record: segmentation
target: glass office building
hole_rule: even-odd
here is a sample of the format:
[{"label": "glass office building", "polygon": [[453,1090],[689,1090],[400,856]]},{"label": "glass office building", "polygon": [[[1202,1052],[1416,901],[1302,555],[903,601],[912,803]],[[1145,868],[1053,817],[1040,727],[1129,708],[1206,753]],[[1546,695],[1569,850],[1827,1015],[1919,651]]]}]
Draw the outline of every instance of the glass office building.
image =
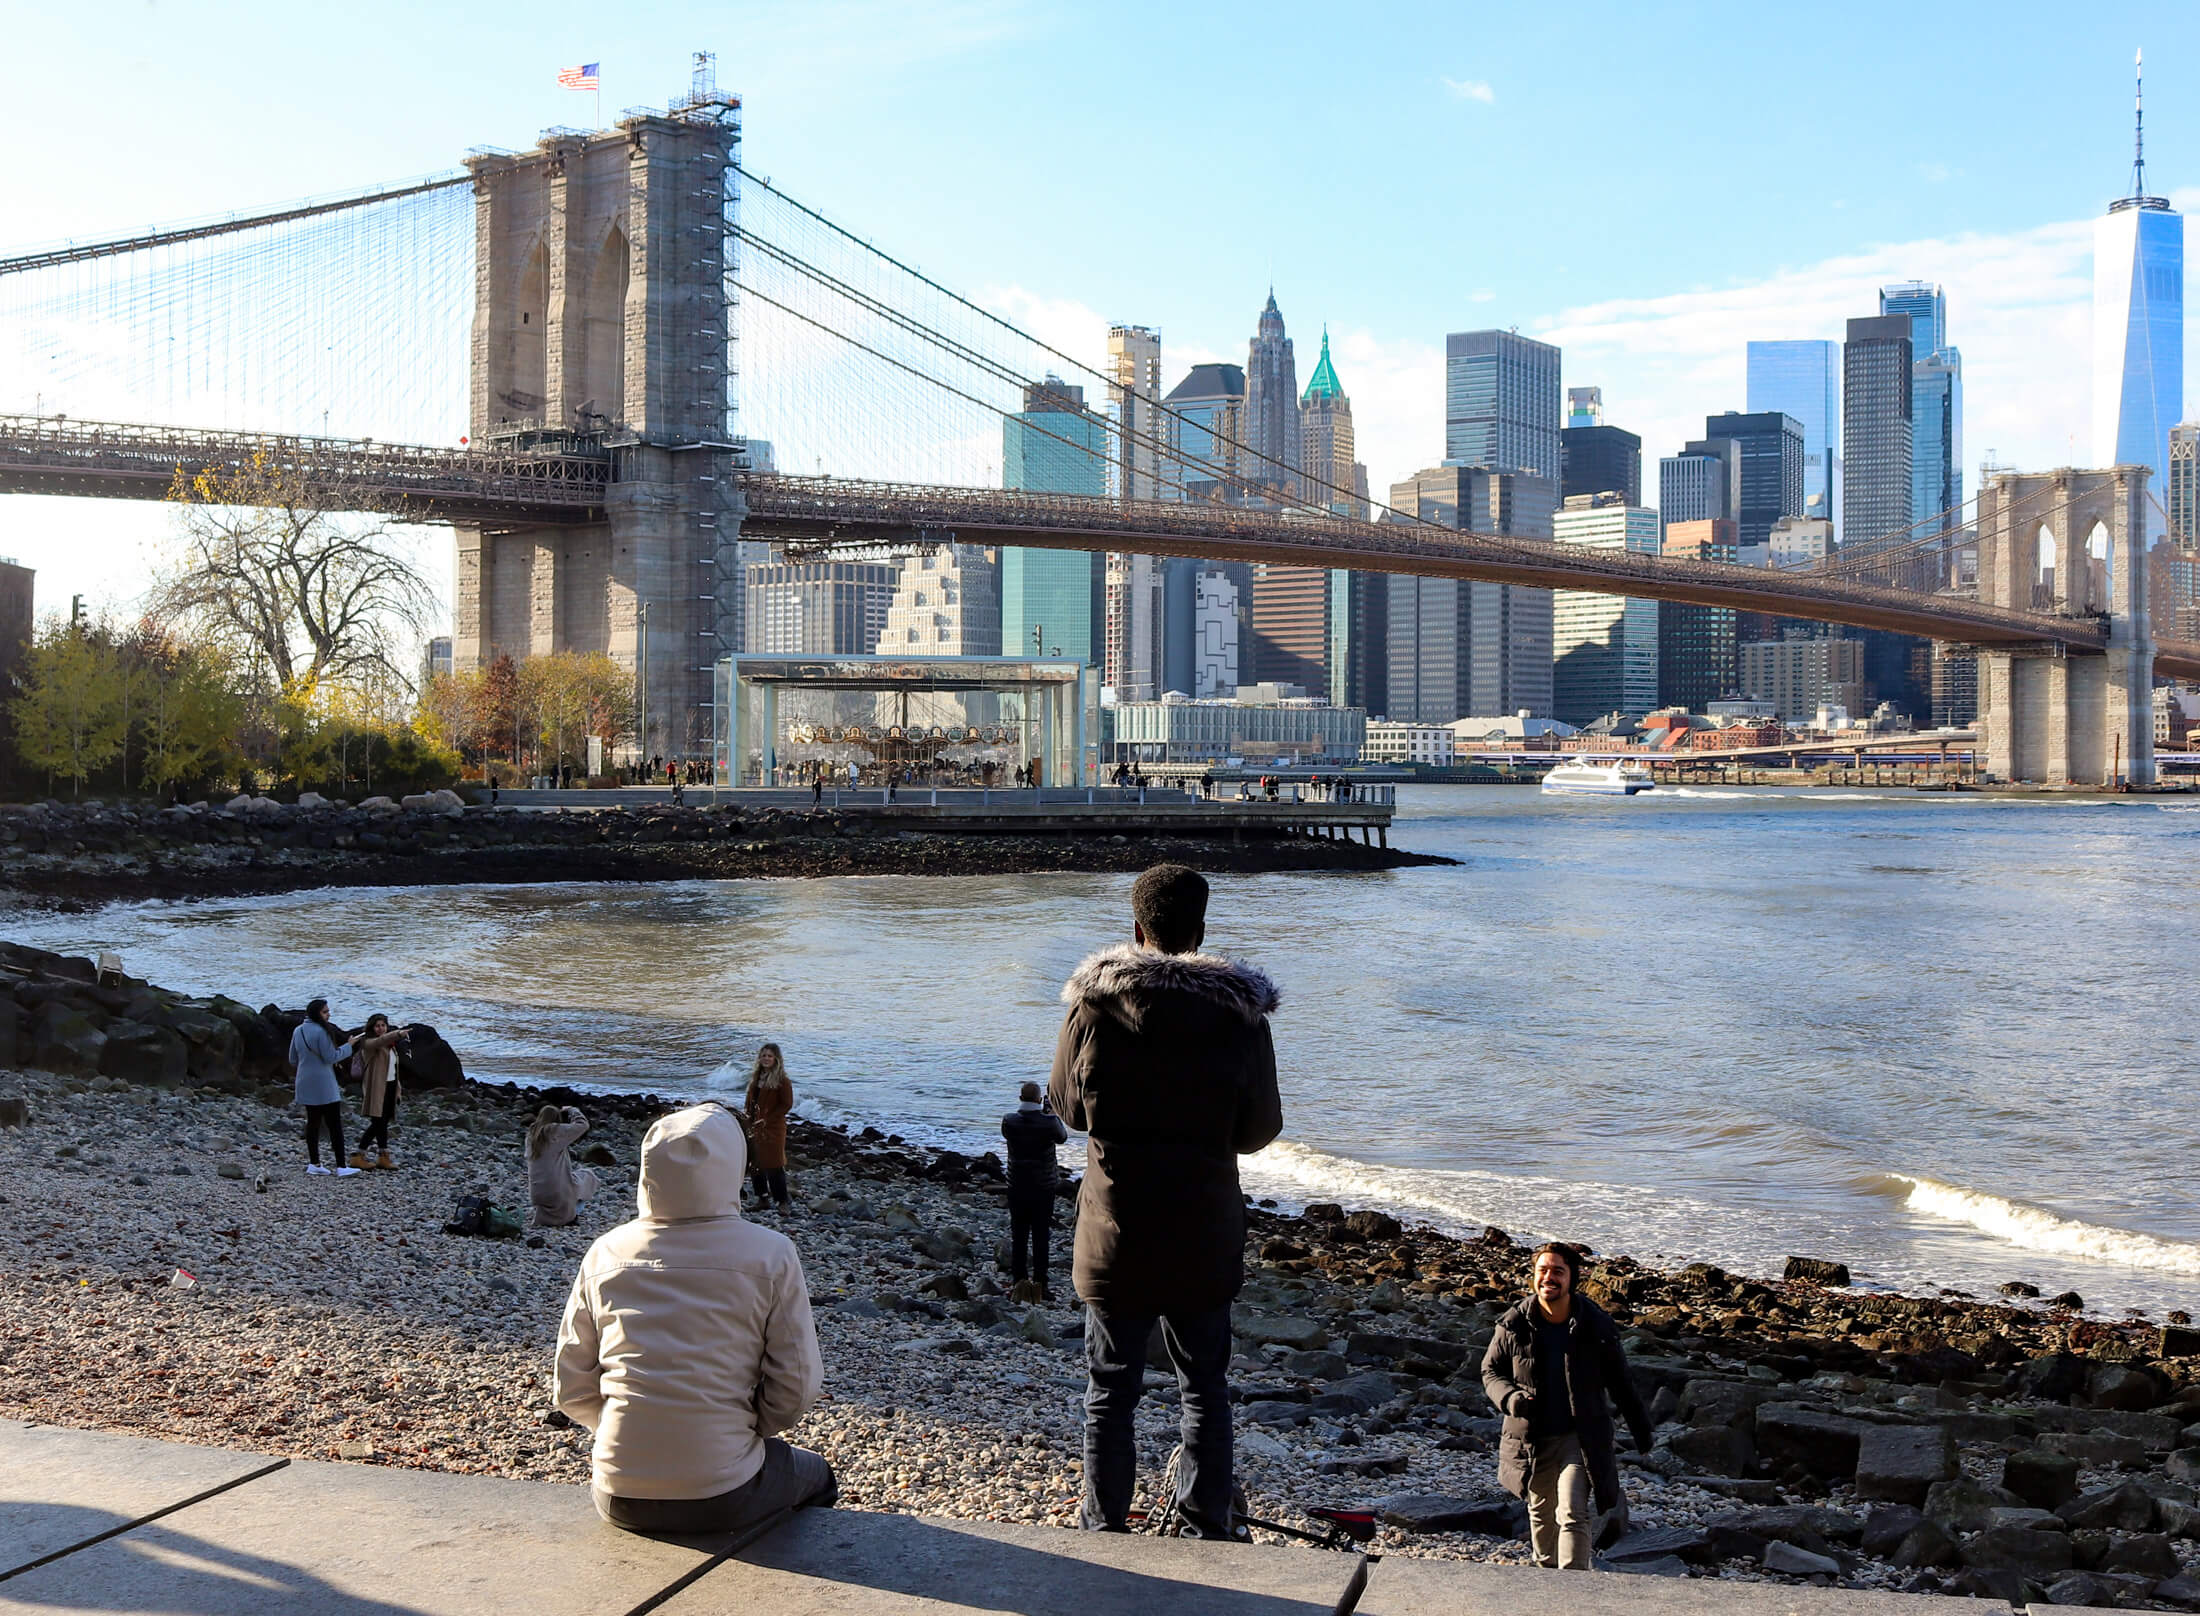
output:
[{"label": "glass office building", "polygon": [[[1060,656],[1097,663],[1104,603],[1104,557],[1097,552],[1005,547],[1000,552],[1001,651],[1011,656]],[[1104,420],[1085,406],[1083,389],[1051,376],[1026,390],[1025,410],[1003,419],[1003,485],[1006,489],[1106,497],[1110,435]]]},{"label": "glass office building", "polygon": [[[2154,468],[2157,498],[2169,463],[2168,435],[2183,415],[2183,220],[2163,198],[2136,195],[2118,200],[2096,225],[2094,295],[2093,461],[2096,465],[2141,464]],[[2165,519],[2152,500],[2147,503],[2150,531],[2159,535]]]},{"label": "glass office building", "polygon": [[[1593,591],[1559,589],[1553,592],[1554,708],[1559,721],[1582,726],[1615,712],[1637,717],[1652,710],[1659,700],[1659,602]],[[1561,544],[1656,554],[1661,549],[1659,512],[1616,504],[1587,506],[1577,502],[1553,516],[1553,537]]]},{"label": "glass office building", "polygon": [[1842,354],[1839,342],[1812,340],[1750,341],[1747,345],[1747,410],[1752,413],[1781,411],[1802,425],[1804,444],[1805,514],[1839,520]]},{"label": "glass office building", "polygon": [[1556,487],[1561,477],[1560,349],[1501,329],[1448,334],[1446,341],[1446,464],[1497,471],[1522,471],[1545,477]]},{"label": "glass office building", "polygon": [[[1929,530],[1928,523],[1947,533],[1962,528],[1962,385],[1960,352],[1948,343],[1945,294],[1940,285],[1910,281],[1880,289],[1880,314],[1909,317],[1913,355],[1912,520],[1921,534]],[[1944,511],[1947,517],[1935,524],[1932,519]]]}]

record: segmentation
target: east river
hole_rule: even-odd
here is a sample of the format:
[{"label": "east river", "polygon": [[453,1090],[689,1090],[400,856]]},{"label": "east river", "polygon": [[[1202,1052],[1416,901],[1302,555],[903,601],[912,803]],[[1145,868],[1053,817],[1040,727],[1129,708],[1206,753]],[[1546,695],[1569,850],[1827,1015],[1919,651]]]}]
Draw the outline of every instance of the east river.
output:
[{"label": "east river", "polygon": [[[2200,805],[1804,791],[1661,791],[1629,801],[1548,799],[1522,787],[1403,790],[1394,844],[1461,858],[1458,868],[1222,879],[1214,892],[1209,946],[1263,964],[1285,993],[1275,1027],[1287,1116],[1285,1140],[1248,1164],[1255,1194],[1386,1206],[1455,1229],[1576,1237],[1599,1249],[1774,1272],[1787,1253],[1843,1258],[1866,1284],[1985,1292],[2016,1277],[2117,1308],[2200,1304],[2200,1114],[2193,1095],[2193,907],[2200,894]],[[1127,932],[1128,877],[1040,876],[335,891],[15,919],[8,935],[69,952],[116,948],[130,971],[163,985],[294,1005],[320,993],[353,1025],[374,1009],[438,1026],[478,1078],[734,1094],[760,1039],[782,1042],[804,1113],[972,1150],[988,1148],[1021,1080],[1046,1077],[1064,978],[1086,952]]]}]

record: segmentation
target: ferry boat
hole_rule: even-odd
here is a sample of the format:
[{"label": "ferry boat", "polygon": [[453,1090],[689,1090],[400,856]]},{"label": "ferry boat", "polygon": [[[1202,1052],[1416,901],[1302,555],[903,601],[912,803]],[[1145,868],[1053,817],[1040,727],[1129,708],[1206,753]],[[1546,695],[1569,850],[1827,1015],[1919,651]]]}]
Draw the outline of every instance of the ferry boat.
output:
[{"label": "ferry boat", "polygon": [[1598,763],[1574,761],[1555,765],[1542,780],[1542,791],[1546,794],[1567,794],[1629,797],[1653,789],[1655,784],[1647,771],[1617,763]]}]

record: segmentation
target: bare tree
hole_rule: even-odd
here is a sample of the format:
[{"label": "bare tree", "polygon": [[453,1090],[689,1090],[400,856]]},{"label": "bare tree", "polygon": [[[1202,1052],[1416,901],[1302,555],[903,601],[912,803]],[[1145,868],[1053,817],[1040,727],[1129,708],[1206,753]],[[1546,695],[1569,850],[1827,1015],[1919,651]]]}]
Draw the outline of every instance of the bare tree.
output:
[{"label": "bare tree", "polygon": [[434,609],[433,590],[408,553],[390,513],[351,505],[336,510],[303,472],[258,455],[240,471],[177,472],[169,497],[181,510],[177,553],[153,589],[152,604],[159,617],[184,621],[266,667],[284,690],[385,672],[410,685],[404,656]]}]

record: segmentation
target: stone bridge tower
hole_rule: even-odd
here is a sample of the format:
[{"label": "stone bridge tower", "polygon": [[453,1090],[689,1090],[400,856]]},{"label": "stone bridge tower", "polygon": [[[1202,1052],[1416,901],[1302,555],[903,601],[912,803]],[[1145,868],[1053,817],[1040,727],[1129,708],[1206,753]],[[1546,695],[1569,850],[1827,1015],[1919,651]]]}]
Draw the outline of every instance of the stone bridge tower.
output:
[{"label": "stone bridge tower", "polygon": [[1979,494],[1979,598],[1988,604],[2106,618],[2111,638],[2105,655],[2049,645],[2032,651],[1982,650],[1979,654],[1979,721],[1987,771],[2004,779],[2059,787],[2154,783],[2152,683],[2154,650],[2149,621],[2145,503],[2148,469],[2123,464],[2109,469],[1995,475]]},{"label": "stone bridge tower", "polygon": [[728,433],[727,195],[738,136],[738,101],[712,93],[594,134],[553,133],[526,154],[475,155],[476,251],[470,421],[476,443],[601,450],[615,462],[604,523],[457,528],[453,664],[463,668],[557,652],[606,652],[635,673],[644,704],[643,755],[688,756],[708,751],[711,670],[739,619],[739,567],[727,565],[740,529],[734,448]]}]

